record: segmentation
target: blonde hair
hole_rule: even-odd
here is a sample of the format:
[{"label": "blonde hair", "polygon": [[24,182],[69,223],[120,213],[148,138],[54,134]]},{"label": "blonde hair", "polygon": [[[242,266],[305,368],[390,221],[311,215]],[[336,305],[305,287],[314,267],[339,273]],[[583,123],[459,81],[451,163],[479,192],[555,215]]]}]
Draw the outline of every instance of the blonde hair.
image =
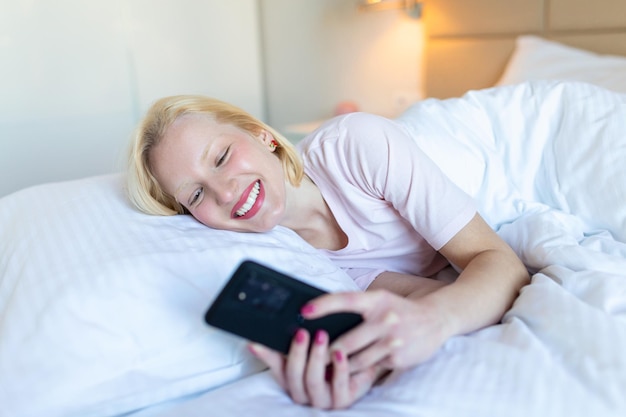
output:
[{"label": "blonde hair", "polygon": [[294,146],[285,138],[275,130],[238,107],[216,99],[197,95],[181,95],[162,98],[154,103],[138,126],[132,139],[129,154],[127,178],[127,191],[129,199],[141,211],[149,214],[160,215],[185,214],[186,210],[174,197],[165,192],[155,177],[150,161],[150,152],[160,143],[169,127],[180,117],[188,114],[204,115],[219,123],[233,125],[256,137],[263,130],[269,131],[278,143],[275,153],[282,163],[286,177],[292,185],[299,186],[303,176],[303,164]]}]

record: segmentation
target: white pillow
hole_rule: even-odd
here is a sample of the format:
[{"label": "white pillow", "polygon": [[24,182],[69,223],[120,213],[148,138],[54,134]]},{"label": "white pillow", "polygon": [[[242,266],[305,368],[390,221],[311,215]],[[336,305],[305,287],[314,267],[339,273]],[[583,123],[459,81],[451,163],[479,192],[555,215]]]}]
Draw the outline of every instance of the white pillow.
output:
[{"label": "white pillow", "polygon": [[99,416],[123,414],[149,405],[207,390],[261,370],[261,364],[248,354],[243,341],[204,324],[203,314],[215,295],[241,260],[252,259],[271,265],[330,291],[358,289],[350,278],[290,230],[279,227],[266,234],[247,234],[213,230],[203,226],[188,216],[159,217],[141,214],[131,208],[124,196],[120,174],[32,187],[0,199],[0,376],[0,400],[3,416]]},{"label": "white pillow", "polygon": [[496,85],[505,85],[516,84],[524,81],[546,79],[556,79],[580,81],[598,85],[615,91],[626,92],[626,57],[607,55],[602,55],[568,46],[531,35],[517,37],[515,50],[505,69],[504,73]]}]

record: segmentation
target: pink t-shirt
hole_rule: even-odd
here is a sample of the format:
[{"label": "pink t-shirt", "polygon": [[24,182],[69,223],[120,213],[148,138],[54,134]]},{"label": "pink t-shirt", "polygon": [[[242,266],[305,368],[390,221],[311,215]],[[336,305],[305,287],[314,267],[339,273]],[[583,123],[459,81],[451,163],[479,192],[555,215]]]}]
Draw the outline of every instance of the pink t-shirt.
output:
[{"label": "pink t-shirt", "polygon": [[303,158],[306,173],[317,185],[340,226],[349,238],[347,246],[337,251],[321,250],[354,279],[363,290],[383,271],[392,271],[430,277],[449,264],[437,251],[444,245],[470,221],[476,212],[476,206],[472,198],[452,183],[418,146],[402,127],[392,120],[365,113],[351,113],[328,121],[299,144]]}]

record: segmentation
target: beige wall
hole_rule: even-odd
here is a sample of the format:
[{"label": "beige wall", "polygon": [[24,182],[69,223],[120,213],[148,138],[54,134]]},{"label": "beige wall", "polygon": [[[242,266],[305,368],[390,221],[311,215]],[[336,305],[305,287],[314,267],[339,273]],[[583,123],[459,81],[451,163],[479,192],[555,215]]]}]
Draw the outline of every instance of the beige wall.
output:
[{"label": "beige wall", "polygon": [[441,98],[457,96],[470,88],[484,88],[493,85],[501,75],[514,48],[516,37],[522,34],[533,34],[579,48],[588,49],[600,53],[626,55],[626,1],[618,0],[425,0],[424,22],[427,36],[423,74],[426,78],[427,95]]},{"label": "beige wall", "polygon": [[421,97],[420,59],[422,47],[422,24],[397,10],[365,13],[357,11],[356,0],[260,0],[262,21],[268,115],[268,121],[280,130],[287,125],[325,118],[331,115],[336,104],[343,100],[354,100],[362,110],[387,115],[397,114],[409,102]]}]

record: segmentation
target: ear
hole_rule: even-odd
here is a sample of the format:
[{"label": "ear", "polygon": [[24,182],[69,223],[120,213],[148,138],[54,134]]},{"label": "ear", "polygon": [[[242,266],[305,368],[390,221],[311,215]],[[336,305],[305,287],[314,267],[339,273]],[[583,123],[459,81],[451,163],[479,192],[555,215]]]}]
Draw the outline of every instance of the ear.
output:
[{"label": "ear", "polygon": [[270,132],[266,130],[262,130],[258,136],[259,140],[268,147],[271,152],[274,152],[278,146],[278,143],[274,137]]},{"label": "ear", "polygon": [[272,140],[274,139],[272,134],[268,131],[264,129],[260,131],[260,132],[257,136],[258,139],[264,144],[269,145]]}]

